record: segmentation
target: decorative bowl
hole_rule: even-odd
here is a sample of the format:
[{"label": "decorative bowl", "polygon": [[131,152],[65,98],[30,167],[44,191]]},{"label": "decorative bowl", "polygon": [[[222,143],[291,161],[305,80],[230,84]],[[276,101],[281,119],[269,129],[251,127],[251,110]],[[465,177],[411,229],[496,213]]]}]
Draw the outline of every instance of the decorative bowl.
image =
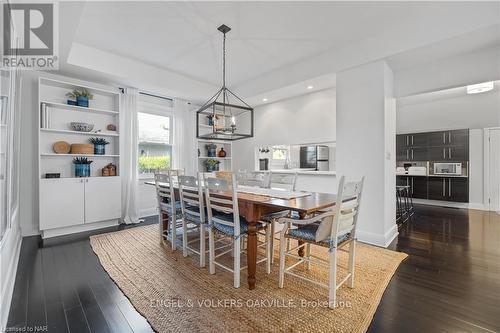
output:
[{"label": "decorative bowl", "polygon": [[74,131],[89,132],[93,130],[94,126],[94,124],[92,124],[81,122],[71,122],[71,127]]}]

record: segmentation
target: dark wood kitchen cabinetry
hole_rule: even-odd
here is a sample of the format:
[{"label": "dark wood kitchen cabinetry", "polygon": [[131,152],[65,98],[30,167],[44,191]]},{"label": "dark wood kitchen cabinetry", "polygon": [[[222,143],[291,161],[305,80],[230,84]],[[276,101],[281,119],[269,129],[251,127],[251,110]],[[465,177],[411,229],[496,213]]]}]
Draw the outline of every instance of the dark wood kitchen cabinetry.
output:
[{"label": "dark wood kitchen cabinetry", "polygon": [[469,129],[464,130],[455,130],[423,133],[403,134],[396,135],[396,157],[397,161],[469,161]]},{"label": "dark wood kitchen cabinetry", "polygon": [[448,196],[449,194],[448,200],[458,202],[469,202],[469,183],[467,178],[456,177],[458,178],[448,178]]},{"label": "dark wood kitchen cabinetry", "polygon": [[446,193],[446,178],[444,177],[429,177],[428,182],[428,199],[435,200],[447,200]]},{"label": "dark wood kitchen cabinetry", "polygon": [[396,182],[398,186],[409,186],[411,194],[413,198],[427,199],[427,176],[397,176]]},{"label": "dark wood kitchen cabinetry", "polygon": [[464,130],[453,130],[445,131],[431,132],[427,133],[427,146],[429,147],[446,146],[444,147],[453,146],[469,146],[469,129]]},{"label": "dark wood kitchen cabinetry", "polygon": [[468,202],[469,196],[468,179],[460,177],[428,177],[428,199],[435,200],[439,200],[459,202]]},{"label": "dark wood kitchen cabinetry", "polygon": [[441,161],[469,161],[469,150],[468,146],[458,146],[428,147],[427,152],[428,160],[436,162]]}]

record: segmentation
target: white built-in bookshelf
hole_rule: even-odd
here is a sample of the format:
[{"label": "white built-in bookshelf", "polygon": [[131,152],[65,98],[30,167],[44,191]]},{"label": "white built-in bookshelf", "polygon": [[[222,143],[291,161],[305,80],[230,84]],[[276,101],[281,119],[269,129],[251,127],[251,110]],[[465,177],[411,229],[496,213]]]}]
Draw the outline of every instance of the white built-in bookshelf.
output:
[{"label": "white built-in bookshelf", "polygon": [[[220,162],[219,167],[220,171],[232,171],[232,141],[213,140],[201,139],[197,139],[197,160],[198,172],[206,172],[205,161],[209,159],[214,159]],[[216,151],[218,153],[222,147],[226,152],[226,157],[208,157],[207,154],[206,144],[214,144],[217,146]],[[208,125],[208,118],[204,117],[199,119],[200,123],[199,126],[200,130],[200,134],[206,134],[212,132],[212,126]]]},{"label": "white built-in bookshelf", "polygon": [[[117,165],[117,171],[119,175],[119,92],[105,90],[47,78],[39,78],[39,132],[40,178],[44,179],[46,173],[60,173],[62,178],[74,178],[74,168],[72,162],[73,158],[77,156],[92,157],[91,172],[91,177],[100,177],[102,168],[111,163]],[[65,141],[70,144],[77,143],[89,143],[90,137],[102,137],[111,143],[106,146],[106,155],[56,154],[52,147],[56,141]],[[81,107],[67,104],[66,93],[76,89],[84,89],[89,90],[95,97],[89,101],[89,107]],[[92,132],[84,132],[74,131],[71,127],[70,122],[82,122],[94,124]],[[48,121],[43,123],[41,106],[43,102],[46,106]],[[110,124],[116,125],[117,131],[109,131],[105,128]]]},{"label": "white built-in bookshelf", "polygon": [[[120,148],[120,92],[116,89],[107,90],[97,86],[85,85],[40,76],[38,87],[38,145],[40,190],[40,228],[46,237],[91,229],[99,227],[99,222],[106,222],[104,226],[109,225],[111,220],[117,221],[121,214]],[[109,143],[105,148],[105,155],[67,153],[62,155],[53,151],[53,144],[58,141],[64,141],[70,144],[90,143],[92,136],[106,139]],[[65,95],[75,89],[85,89],[94,95],[89,102],[89,108],[67,104],[68,97]],[[74,157],[86,157],[92,161],[90,178],[76,178],[73,161]],[[71,126],[71,122],[81,122],[94,124],[93,130],[88,132],[75,131]],[[102,168],[112,162],[116,167],[117,176],[102,176]],[[46,173],[59,173],[61,178],[46,178]],[[117,131],[111,131],[106,128],[111,124],[116,127]]]}]

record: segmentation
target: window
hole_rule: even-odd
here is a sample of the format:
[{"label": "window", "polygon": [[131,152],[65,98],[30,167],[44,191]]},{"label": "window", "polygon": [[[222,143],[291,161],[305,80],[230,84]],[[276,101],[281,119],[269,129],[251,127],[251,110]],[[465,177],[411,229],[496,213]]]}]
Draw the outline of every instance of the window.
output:
[{"label": "window", "polygon": [[272,168],[279,169],[280,169],[284,168],[289,154],[289,147],[287,146],[273,146],[271,149],[271,164]]},{"label": "window", "polygon": [[156,102],[153,106],[151,103],[141,102],[139,106],[138,119],[138,132],[139,136],[138,143],[138,167],[139,175],[144,176],[151,176],[156,170],[167,169],[171,167],[172,151],[172,131],[173,127],[172,121],[171,108],[159,105]]}]

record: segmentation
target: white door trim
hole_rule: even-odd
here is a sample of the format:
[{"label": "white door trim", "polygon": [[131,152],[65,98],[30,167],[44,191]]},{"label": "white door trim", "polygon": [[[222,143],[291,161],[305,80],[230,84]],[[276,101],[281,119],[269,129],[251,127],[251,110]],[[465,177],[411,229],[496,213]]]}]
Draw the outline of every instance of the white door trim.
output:
[{"label": "white door trim", "polygon": [[491,185],[490,176],[490,172],[493,170],[490,170],[490,138],[492,130],[500,130],[500,127],[493,127],[489,128],[485,128],[484,131],[484,204],[487,209],[491,211],[491,203],[489,199],[491,198],[491,192],[490,183]]}]

